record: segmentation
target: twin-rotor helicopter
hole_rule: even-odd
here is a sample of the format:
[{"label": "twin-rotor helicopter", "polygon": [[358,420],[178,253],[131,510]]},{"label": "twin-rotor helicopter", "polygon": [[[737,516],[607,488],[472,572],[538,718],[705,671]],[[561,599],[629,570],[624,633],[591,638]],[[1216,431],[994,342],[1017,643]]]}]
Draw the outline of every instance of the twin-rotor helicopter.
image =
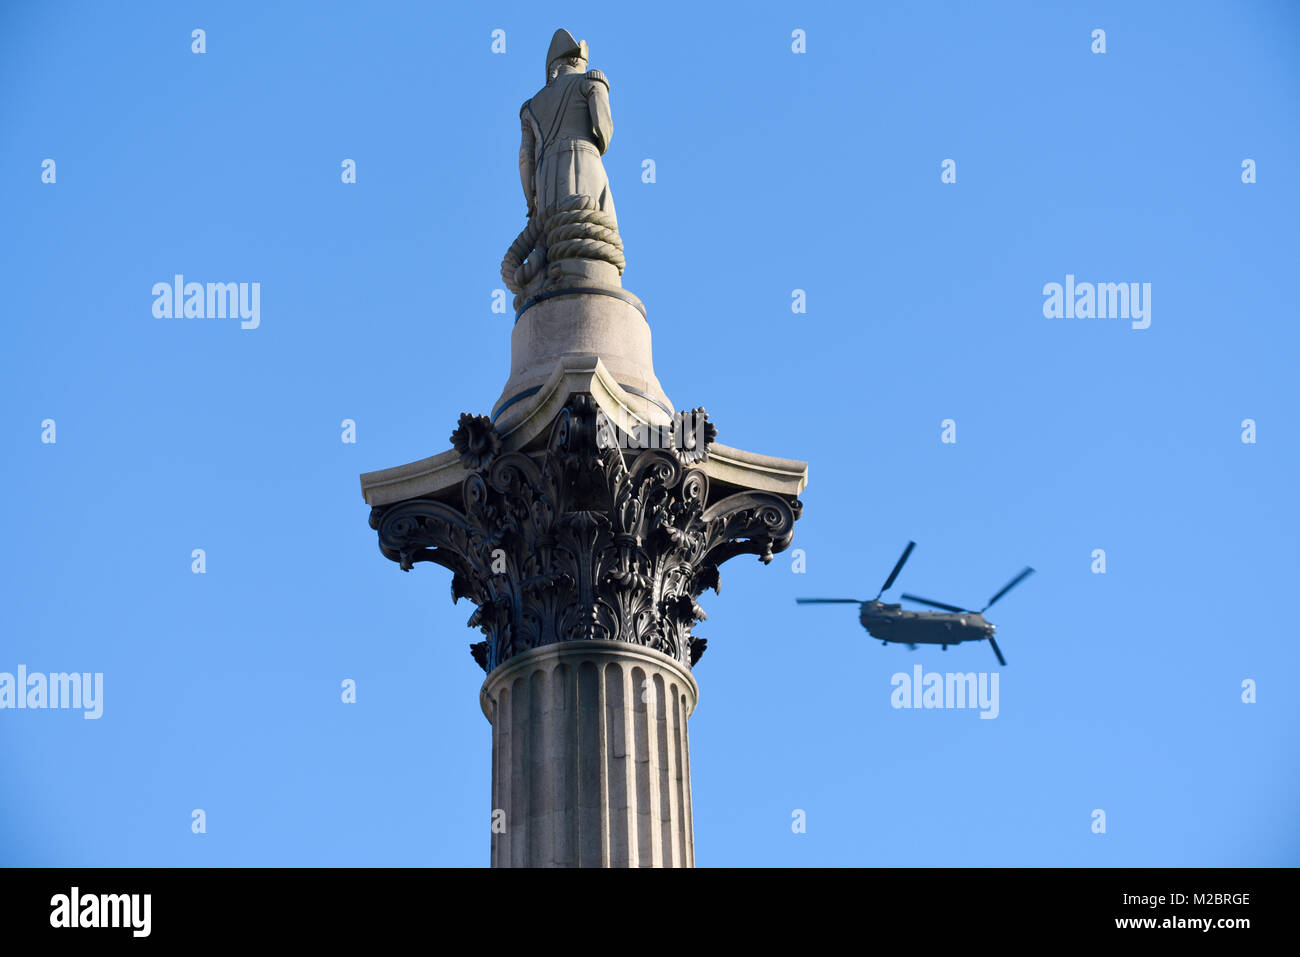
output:
[{"label": "twin-rotor helicopter", "polygon": [[891,642],[906,643],[913,649],[919,644],[939,644],[946,650],[948,645],[969,641],[988,640],[1000,664],[1005,666],[1006,662],[994,637],[995,626],[983,617],[982,613],[1035,571],[1028,566],[1003,587],[978,612],[904,593],[900,598],[943,610],[939,612],[903,610],[900,604],[883,603],[879,599],[894,583],[915,546],[915,542],[910,541],[875,598],[870,600],[848,599],[796,598],[798,604],[846,603],[860,605],[860,622],[869,634],[887,644]]}]

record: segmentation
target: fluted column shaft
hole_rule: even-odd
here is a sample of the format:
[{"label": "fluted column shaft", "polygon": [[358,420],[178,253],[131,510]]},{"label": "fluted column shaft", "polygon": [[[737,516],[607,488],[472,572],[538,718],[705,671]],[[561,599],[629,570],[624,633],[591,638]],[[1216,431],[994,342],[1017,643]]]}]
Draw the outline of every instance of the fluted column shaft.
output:
[{"label": "fluted column shaft", "polygon": [[483,710],[492,725],[492,866],[681,867],[694,865],[687,721],[698,700],[698,688],[691,674],[673,658],[651,649],[621,641],[570,640],[534,649],[508,660],[487,676],[479,696]]}]

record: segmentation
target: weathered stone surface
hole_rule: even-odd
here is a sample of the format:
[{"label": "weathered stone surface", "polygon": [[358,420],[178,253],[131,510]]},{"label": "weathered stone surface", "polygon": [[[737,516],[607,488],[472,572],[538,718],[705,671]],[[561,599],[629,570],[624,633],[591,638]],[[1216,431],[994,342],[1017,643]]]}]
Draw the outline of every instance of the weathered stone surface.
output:
[{"label": "weathered stone surface", "polygon": [[492,725],[492,808],[491,862],[493,867],[691,867],[694,857],[687,721],[699,698],[696,682],[681,664],[657,652],[619,642],[587,641],[564,643],[530,651],[497,668],[486,678],[480,693],[481,708]]},{"label": "weathered stone surface", "polygon": [[623,299],[597,294],[569,294],[543,300],[528,308],[515,324],[512,334],[510,375],[492,411],[504,430],[527,408],[519,404],[529,390],[544,385],[561,362],[587,356],[598,357],[620,387],[631,395],[649,402],[639,406],[651,421],[667,421],[673,407],[653,370],[650,327],[638,307]]},{"label": "weathered stone surface", "polygon": [[[656,421],[653,403],[622,390],[597,356],[575,356],[558,359],[549,378],[540,390],[499,415],[493,425],[501,436],[504,452],[536,448],[550,433],[555,418],[576,395],[589,394],[604,414],[623,431],[631,432],[637,424]],[[361,474],[360,481],[363,498],[372,508],[421,497],[444,498],[457,493],[468,473],[453,448],[406,464]],[[807,487],[807,462],[754,453],[713,442],[707,459],[699,465],[711,479],[734,486],[796,497]]]}]

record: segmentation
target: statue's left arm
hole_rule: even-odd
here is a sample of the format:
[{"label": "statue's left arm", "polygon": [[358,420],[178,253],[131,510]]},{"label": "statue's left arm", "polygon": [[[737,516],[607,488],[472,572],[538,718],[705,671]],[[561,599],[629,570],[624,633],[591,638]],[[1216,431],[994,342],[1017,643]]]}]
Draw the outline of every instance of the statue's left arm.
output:
[{"label": "statue's left arm", "polygon": [[585,74],[582,91],[587,100],[592,122],[592,132],[601,155],[606,152],[612,139],[613,127],[609,99],[609,82],[601,71],[593,69]]},{"label": "statue's left arm", "polygon": [[537,161],[536,152],[537,146],[534,128],[528,113],[528,102],[520,109],[521,129],[521,143],[519,155],[519,169],[522,188],[525,194],[530,218],[536,213],[536,173]]}]

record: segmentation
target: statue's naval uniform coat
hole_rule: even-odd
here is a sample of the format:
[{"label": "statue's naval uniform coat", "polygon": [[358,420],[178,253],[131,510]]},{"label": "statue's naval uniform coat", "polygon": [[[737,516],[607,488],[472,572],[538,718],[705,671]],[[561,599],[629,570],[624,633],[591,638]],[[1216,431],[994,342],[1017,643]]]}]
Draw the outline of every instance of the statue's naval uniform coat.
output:
[{"label": "statue's naval uniform coat", "polygon": [[545,214],[568,196],[587,194],[596,201],[599,209],[614,217],[614,205],[601,155],[607,150],[612,134],[608,81],[598,69],[584,73],[561,73],[521,107],[522,136],[519,163],[523,187],[536,213]]}]

